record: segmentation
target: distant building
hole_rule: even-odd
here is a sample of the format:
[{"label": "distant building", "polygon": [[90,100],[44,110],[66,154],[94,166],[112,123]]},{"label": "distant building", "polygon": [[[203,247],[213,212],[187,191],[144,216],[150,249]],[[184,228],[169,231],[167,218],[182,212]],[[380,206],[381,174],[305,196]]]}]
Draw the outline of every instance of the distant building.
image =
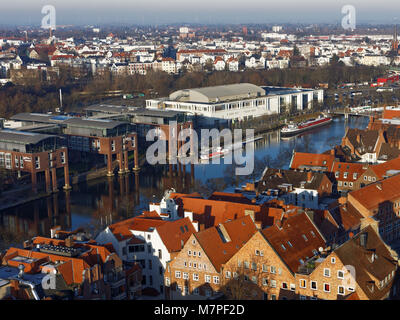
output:
[{"label": "distant building", "polygon": [[311,108],[314,101],[323,102],[323,90],[283,88],[275,87],[261,87],[247,83],[240,83],[210,87],[187,89],[181,90],[174,92],[167,98],[146,100],[146,106],[149,108],[156,108],[186,112],[187,114],[200,116],[205,123],[209,124],[213,124],[220,121],[241,120],[249,119],[265,115],[280,113],[280,107],[284,104],[290,104],[295,106],[299,110]]}]

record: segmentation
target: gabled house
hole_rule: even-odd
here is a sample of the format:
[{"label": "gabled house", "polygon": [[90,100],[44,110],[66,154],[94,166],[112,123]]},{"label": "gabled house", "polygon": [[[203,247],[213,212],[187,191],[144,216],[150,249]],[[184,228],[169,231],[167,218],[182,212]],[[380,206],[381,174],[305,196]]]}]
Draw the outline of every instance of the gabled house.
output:
[{"label": "gabled house", "polygon": [[298,287],[297,293],[302,300],[312,299],[335,300],[341,299],[374,300],[382,300],[397,297],[399,292],[397,282],[398,264],[397,259],[387,247],[377,231],[376,225],[363,225],[360,233],[350,239],[338,247],[330,251],[324,252],[306,262],[307,267],[296,273],[296,283]]},{"label": "gabled house", "polygon": [[240,293],[240,299],[261,299],[265,300],[290,299],[296,299],[296,291],[295,274],[305,261],[317,254],[321,247],[325,249],[325,239],[305,212],[277,221],[273,226],[258,231],[224,264],[223,273],[223,290],[230,298],[236,299]]},{"label": "gabled house", "polygon": [[371,163],[377,163],[380,152],[382,145],[385,141],[385,139],[382,131],[374,130],[364,130],[348,128],[347,127],[345,135],[342,140],[341,146],[348,149],[354,159],[360,162]]},{"label": "gabled house", "polygon": [[129,219],[110,225],[96,237],[96,241],[100,243],[111,243],[119,256],[123,261],[136,262],[140,263],[142,270],[142,284],[145,291],[151,291],[163,298],[165,294],[163,280],[164,274],[167,262],[171,260],[174,255],[181,250],[184,245],[191,235],[196,231],[189,218],[185,218],[174,220],[163,220],[155,210],[150,212],[145,212],[140,216]]},{"label": "gabled house", "polygon": [[286,202],[305,208],[318,209],[323,205],[319,202],[321,198],[332,193],[332,183],[326,174],[318,172],[276,169],[266,168],[261,179],[257,183],[257,192],[261,194],[273,190],[280,190],[282,194],[278,197]]},{"label": "gabled house", "polygon": [[179,253],[168,263],[165,275],[165,285],[167,288],[167,299],[175,300],[184,299],[212,299],[221,296],[221,285],[223,265],[243,247],[249,239],[253,236],[257,229],[250,215],[229,221],[196,233],[192,234]]}]

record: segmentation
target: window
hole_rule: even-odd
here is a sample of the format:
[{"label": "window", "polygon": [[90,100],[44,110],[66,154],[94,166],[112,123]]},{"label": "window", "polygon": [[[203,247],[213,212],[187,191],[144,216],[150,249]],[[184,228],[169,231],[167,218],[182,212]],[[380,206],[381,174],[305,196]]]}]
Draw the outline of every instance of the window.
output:
[{"label": "window", "polygon": [[330,269],[328,268],[324,268],[324,276],[326,277],[330,277]]},{"label": "window", "polygon": [[193,263],[193,268],[197,268],[197,263]]},{"label": "window", "polygon": [[286,247],[282,244],[281,245],[282,249],[285,251],[286,251]]},{"label": "window", "polygon": [[315,233],[312,231],[310,231],[310,233],[314,239],[316,237]]},{"label": "window", "polygon": [[310,284],[310,288],[313,290],[317,290],[317,282],[315,281],[311,281]]},{"label": "window", "polygon": [[306,235],[303,234],[302,236],[305,241],[307,242],[308,240],[306,236]]},{"label": "window", "polygon": [[205,282],[207,283],[211,283],[211,276],[209,275],[205,275]]},{"label": "window", "polygon": [[193,281],[199,281],[199,275],[197,273],[193,273]]},{"label": "window", "polygon": [[272,294],[271,296],[271,300],[276,300],[276,295]]},{"label": "window", "polygon": [[302,295],[300,295],[300,300],[307,300],[306,296]]},{"label": "window", "polygon": [[286,282],[282,282],[282,289],[288,289],[288,286]]},{"label": "window", "polygon": [[191,250],[188,250],[188,256],[191,256],[192,253]]},{"label": "window", "polygon": [[344,295],[345,293],[344,287],[342,286],[338,286],[338,294],[340,295]]},{"label": "window", "polygon": [[262,266],[262,271],[264,272],[268,272],[268,266],[264,264]]},{"label": "window", "polygon": [[271,285],[272,288],[276,288],[276,280],[272,280],[270,281]]},{"label": "window", "polygon": [[201,252],[199,250],[198,255],[198,257],[201,257]]},{"label": "window", "polygon": [[326,283],[324,283],[324,292],[330,292],[330,284]]},{"label": "window", "polygon": [[256,276],[252,276],[252,282],[256,284],[257,282],[257,277]]},{"label": "window", "polygon": [[188,280],[189,278],[189,276],[187,272],[183,272],[182,277],[183,279]]},{"label": "window", "polygon": [[262,282],[263,286],[268,286],[268,279],[266,278],[262,278]]},{"label": "window", "polygon": [[193,251],[193,255],[192,253],[193,257],[196,257],[197,252],[195,251]]},{"label": "window", "polygon": [[300,288],[306,288],[306,280],[304,279],[300,279]]},{"label": "window", "polygon": [[167,276],[165,279],[165,285],[169,287],[170,285],[170,280]]},{"label": "window", "polygon": [[255,255],[258,256],[260,255],[260,251],[259,250],[255,250]]},{"label": "window", "polygon": [[257,271],[257,265],[254,261],[252,264],[252,270]]},{"label": "window", "polygon": [[337,273],[337,278],[340,279],[344,279],[344,272],[341,270],[340,269]]},{"label": "window", "polygon": [[271,274],[275,274],[276,272],[276,268],[273,266],[272,265],[270,271],[271,269],[270,273],[271,271]]},{"label": "window", "polygon": [[248,261],[244,261],[244,267],[245,269],[249,269],[249,262]]},{"label": "window", "polygon": [[175,277],[177,278],[181,278],[181,272],[179,271],[175,271]]},{"label": "window", "polygon": [[195,288],[193,291],[194,296],[195,295],[199,295],[199,288]]},{"label": "window", "polygon": [[231,272],[230,271],[226,271],[225,276],[227,279],[231,278]]},{"label": "window", "polygon": [[206,289],[205,292],[206,296],[209,297],[212,295],[212,291],[210,289]]},{"label": "window", "polygon": [[287,241],[287,243],[290,247],[294,247],[293,246],[290,241]]},{"label": "window", "polygon": [[213,276],[213,280],[214,284],[219,284],[219,276]]},{"label": "window", "polygon": [[353,173],[353,179],[356,180],[357,178],[357,173]]}]

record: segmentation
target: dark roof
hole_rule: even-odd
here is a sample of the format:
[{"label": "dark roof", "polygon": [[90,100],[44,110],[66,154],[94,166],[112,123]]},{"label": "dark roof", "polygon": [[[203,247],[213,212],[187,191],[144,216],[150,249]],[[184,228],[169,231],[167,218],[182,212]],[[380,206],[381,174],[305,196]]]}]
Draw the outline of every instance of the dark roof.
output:
[{"label": "dark roof", "polygon": [[[376,286],[381,281],[385,280],[385,277],[392,273],[392,271],[396,272],[396,262],[388,249],[379,235],[374,231],[373,227],[369,225],[354,237],[350,239],[334,251],[344,265],[351,265],[355,268],[356,280],[357,284],[371,300],[378,300],[384,298],[390,290],[393,283],[393,278],[385,285],[380,289]],[[366,246],[362,247],[360,239],[364,233],[366,236]],[[373,283],[375,284],[375,289],[371,292],[370,288]],[[372,254],[377,254],[373,261],[371,258]]]},{"label": "dark roof", "polygon": [[382,145],[378,156],[378,160],[384,160],[382,161],[392,160],[400,156],[400,149],[390,146],[390,144],[388,143],[382,143]]},{"label": "dark roof", "polygon": [[359,154],[362,154],[374,152],[376,143],[379,137],[379,130],[364,130],[356,129],[349,128],[345,136],[354,147]]},{"label": "dark roof", "polygon": [[99,119],[79,118],[74,118],[70,119],[65,121],[65,122],[68,126],[83,127],[101,129],[112,129],[117,127],[120,125],[125,124],[129,124],[127,123],[118,121],[110,120]]},{"label": "dark roof", "polygon": [[185,113],[176,111],[168,110],[156,110],[152,109],[140,108],[141,109],[137,109],[130,112],[135,115],[148,116],[158,117],[169,118],[175,117],[179,114],[183,114]]},{"label": "dark roof", "polygon": [[321,184],[322,180],[325,175],[324,173],[316,172],[310,172],[278,169],[268,168],[261,179],[258,183],[258,191],[261,192],[270,189],[280,189],[283,184],[291,185],[296,188],[302,187],[308,189],[317,190]]},{"label": "dark roof", "polygon": [[93,111],[111,113],[117,113],[115,114],[125,113],[129,111],[129,108],[124,106],[108,105],[100,104],[102,105],[93,105],[83,108],[84,110],[89,111]]},{"label": "dark roof", "polygon": [[6,129],[4,130],[0,130],[0,141],[5,142],[23,144],[36,144],[42,141],[43,140],[50,138],[54,138],[57,136],[29,132],[8,130]]}]

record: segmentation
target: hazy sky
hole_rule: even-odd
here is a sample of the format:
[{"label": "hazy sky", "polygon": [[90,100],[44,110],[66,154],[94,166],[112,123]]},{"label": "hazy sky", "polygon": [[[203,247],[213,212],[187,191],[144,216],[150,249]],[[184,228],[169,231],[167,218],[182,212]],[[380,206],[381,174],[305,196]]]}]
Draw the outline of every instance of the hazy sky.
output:
[{"label": "hazy sky", "polygon": [[44,5],[53,5],[56,9],[57,25],[70,24],[77,24],[81,25],[92,24],[126,23],[133,24],[155,24],[187,22],[192,23],[276,23],[280,22],[305,23],[331,23],[340,22],[343,16],[341,10],[343,5],[353,5],[356,9],[356,15],[357,23],[400,23],[400,0],[355,0],[351,1],[333,0],[243,0],[239,1],[235,0],[147,0],[143,1],[129,0],[0,0],[0,25],[8,24],[19,25],[23,24],[40,25],[43,16],[40,11]]}]

